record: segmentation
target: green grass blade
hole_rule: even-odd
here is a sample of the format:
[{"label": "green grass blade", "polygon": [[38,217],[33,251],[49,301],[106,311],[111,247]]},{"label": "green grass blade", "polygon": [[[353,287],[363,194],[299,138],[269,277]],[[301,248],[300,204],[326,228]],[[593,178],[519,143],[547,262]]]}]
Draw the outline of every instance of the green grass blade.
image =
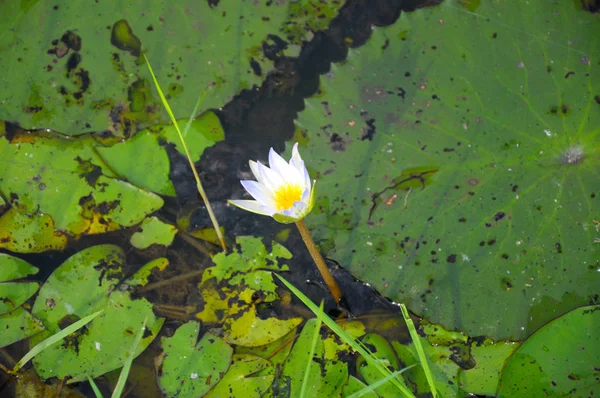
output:
[{"label": "green grass blade", "polygon": [[207,89],[203,89],[205,90],[202,90],[190,117],[187,122],[182,133],[182,137],[186,137],[190,127],[194,119],[194,116],[197,114],[198,110],[206,95]]},{"label": "green grass blade", "polygon": [[88,381],[96,397],[97,398],[103,398],[103,396],[101,392],[96,384],[93,379],[88,376]]},{"label": "green grass blade", "polygon": [[375,389],[390,381],[397,376],[410,369],[418,364],[414,364],[397,371],[396,371],[374,383],[369,385],[363,389],[354,393],[344,398],[356,398],[364,395],[370,392],[374,392]]},{"label": "green grass blade", "polygon": [[[163,92],[151,66],[145,54],[143,54],[147,65],[160,98],[180,138],[180,139],[196,181],[197,189],[201,196],[205,204],[212,223],[223,249],[226,250],[226,245],[217,220],[205,192],[198,174],[193,162],[181,131],[169,104]],[[202,93],[199,100],[200,101],[205,97]]]},{"label": "green grass blade", "polygon": [[96,317],[101,314],[103,310],[97,312],[83,318],[62,330],[42,341],[35,346],[18,362],[12,370],[13,372],[17,372],[21,367],[31,359],[47,348],[60,341],[65,337],[81,328],[90,322]]},{"label": "green grass blade", "polygon": [[400,306],[404,320],[407,325],[411,338],[416,350],[421,366],[423,369],[432,394],[434,398],[438,397],[437,396],[437,390],[435,384],[434,379],[429,366],[428,361],[426,356],[418,334],[411,318],[405,305],[400,303]]},{"label": "green grass blade", "polygon": [[[316,350],[316,346],[318,342],[318,339],[320,335],[320,330],[322,322],[320,318],[319,318],[314,334],[308,359],[305,371],[300,393],[300,397],[303,398],[307,396],[306,392],[310,375],[310,371],[311,365],[313,361],[312,360]],[[323,302],[322,300],[318,310],[320,315],[322,316],[324,315],[323,310]]]},{"label": "green grass blade", "polygon": [[[324,314],[321,316],[318,308],[310,299],[285,279],[276,273],[275,276],[279,279],[319,318],[337,335],[355,351],[359,353],[369,364],[373,366],[384,376],[388,376],[393,373],[360,342],[358,342],[329,317]],[[404,397],[415,397],[402,380],[397,377],[393,377],[390,381],[401,393]]]},{"label": "green grass blade", "polygon": [[121,397],[124,388],[127,380],[136,351],[142,339],[145,329],[146,329],[147,317],[146,317],[143,322],[142,326],[136,335],[134,343],[130,350],[127,358],[121,371],[116,385],[110,398],[117,398]]}]

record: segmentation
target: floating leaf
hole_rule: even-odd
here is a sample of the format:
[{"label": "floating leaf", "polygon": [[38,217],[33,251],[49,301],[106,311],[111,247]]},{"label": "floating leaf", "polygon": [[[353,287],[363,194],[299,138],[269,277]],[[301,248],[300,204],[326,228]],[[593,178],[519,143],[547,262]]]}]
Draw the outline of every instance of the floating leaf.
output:
[{"label": "floating leaf", "polygon": [[3,315],[14,310],[20,306],[34,294],[38,289],[40,285],[36,282],[12,282],[10,281],[38,273],[38,269],[25,261],[16,257],[4,253],[0,253],[0,315]]},{"label": "floating leaf", "polygon": [[[180,117],[187,117],[199,91],[208,87],[212,88],[204,104],[205,108],[219,108],[242,89],[260,85],[273,65],[272,59],[287,46],[286,28],[300,20],[294,27],[294,37],[301,38],[300,32],[307,23],[311,29],[325,27],[339,1],[329,5],[311,1],[311,13],[288,13],[290,1],[258,1],[242,0],[233,2],[181,1],[175,6],[165,1],[153,0],[143,4],[134,2],[121,5],[118,13],[107,12],[104,4],[94,3],[51,4],[46,2],[34,2],[26,9],[20,8],[20,2],[0,2],[0,13],[6,20],[5,33],[0,39],[0,56],[3,60],[3,72],[0,78],[0,90],[6,94],[0,107],[0,119],[13,120],[27,127],[42,126],[73,135],[91,131],[110,131],[126,136],[140,123],[156,120],[161,108],[146,86],[147,70],[139,60],[140,51],[144,51],[155,68],[158,80],[168,87],[172,105]],[[46,21],[43,35],[37,34],[41,20]],[[270,59],[265,56],[263,48],[267,49]]]},{"label": "floating leaf", "polygon": [[495,395],[499,384],[501,372],[505,362],[519,346],[519,343],[507,341],[499,341],[497,342],[486,339],[482,341],[474,341],[470,348],[471,355],[476,364],[472,369],[459,369],[459,380],[460,388],[473,394],[491,396]]},{"label": "floating leaf", "polygon": [[0,347],[4,347],[40,332],[44,330],[43,324],[22,307],[19,307],[14,310],[6,314],[0,315],[0,330],[3,330],[0,334]]},{"label": "floating leaf", "polygon": [[124,253],[119,247],[112,245],[98,245],[86,249],[72,256],[56,269],[41,288],[33,308],[32,313],[44,322],[48,330],[33,337],[32,344],[37,343],[76,321],[95,311],[104,310],[90,325],[65,338],[64,343],[51,346],[35,357],[33,361],[35,367],[42,378],[57,377],[61,378],[69,377],[72,382],[86,380],[88,376],[94,378],[123,365],[128,352],[134,344],[135,336],[147,316],[147,332],[136,351],[137,356],[150,344],[162,326],[163,319],[154,317],[152,306],[146,299],[132,299],[126,287],[136,281],[136,275],[130,280],[125,280],[122,268],[124,261]]},{"label": "floating leaf", "polygon": [[[520,344],[514,342],[496,341],[485,338],[471,338],[463,333],[446,330],[441,326],[423,321],[420,325],[419,332],[419,337],[425,356],[428,360],[436,387],[443,397],[451,396],[462,396],[468,394],[495,395],[504,362]],[[430,392],[429,384],[424,371],[421,365],[407,371],[404,375],[409,382],[413,385],[417,394],[424,394]],[[401,362],[406,365],[419,364],[417,351],[413,343],[403,344],[397,341],[391,341],[393,346]]]},{"label": "floating leaf", "polygon": [[[32,134],[19,130],[9,140],[0,138],[0,151],[3,155],[0,161],[0,193],[7,197],[14,210],[6,212],[0,219],[0,225],[7,227],[7,239],[0,240],[0,245],[25,251],[36,251],[64,246],[66,239],[62,234],[57,234],[54,230],[77,237],[83,234],[97,234],[135,225],[147,215],[161,207],[163,202],[160,197],[115,178],[112,172],[94,151],[95,142],[90,136],[74,139],[67,139],[58,135],[47,133]],[[37,244],[36,237],[42,235],[42,243]],[[23,215],[29,218],[29,224],[23,221]],[[35,230],[41,223],[43,228],[41,232]]]},{"label": "floating leaf", "polygon": [[[368,387],[361,381],[353,376],[349,376],[348,382],[343,388],[343,396],[348,397],[355,393],[363,390]],[[369,391],[369,392],[359,396],[366,398],[377,398],[379,397],[374,391]]]},{"label": "floating leaf", "polygon": [[273,366],[268,360],[259,357],[246,354],[233,356],[233,361],[229,369],[219,382],[219,383],[212,388],[206,396],[215,398],[226,397],[238,397],[257,398],[262,397],[265,391],[269,388],[273,381],[275,375],[263,374],[261,373]]},{"label": "floating leaf", "polygon": [[9,282],[14,280],[24,278],[30,275],[37,274],[38,269],[22,259],[4,253],[0,253],[0,331],[0,348],[30,336],[43,330],[43,325],[21,306],[26,301],[38,290],[39,286],[37,282]]},{"label": "floating leaf", "polygon": [[550,322],[527,339],[507,361],[503,370],[497,397],[532,396],[575,396],[582,397],[593,396],[600,392],[600,384],[598,380],[600,357],[600,306],[595,305],[578,308]]},{"label": "floating leaf", "polygon": [[366,45],[349,52],[348,59],[323,78],[320,95],[308,100],[298,122],[306,142],[302,155],[320,187],[315,211],[306,220],[328,257],[334,258],[356,277],[373,285],[382,295],[405,304],[414,312],[449,329],[500,339],[521,339],[561,313],[588,302],[600,283],[600,245],[593,243],[595,208],[600,197],[600,154],[597,143],[600,130],[600,76],[596,67],[600,54],[600,27],[596,16],[578,9],[573,2],[539,3],[482,2],[474,14],[463,8],[458,1],[446,1],[439,5],[402,14],[392,27],[376,28]]},{"label": "floating leaf", "polygon": [[222,324],[225,340],[232,344],[253,347],[269,344],[286,335],[302,322],[302,318],[280,319],[273,317],[264,318],[258,316],[256,305],[259,297],[260,302],[269,303],[278,299],[277,286],[274,282],[272,273],[267,270],[282,271],[290,269],[285,265],[279,265],[277,259],[291,259],[291,253],[280,244],[273,242],[271,252],[267,251],[260,238],[252,237],[237,237],[236,241],[241,249],[232,253],[219,253],[212,258],[216,265],[205,270],[199,288],[204,301],[203,310],[196,316],[207,324]]},{"label": "floating leaf", "polygon": [[[175,196],[175,189],[169,178],[170,170],[170,162],[164,145],[173,144],[180,153],[184,154],[181,143],[174,126],[170,125],[165,126],[157,125],[140,131],[127,140],[106,147],[98,146],[97,152],[113,171],[123,178],[135,185],[159,194],[169,196]],[[216,142],[224,139],[224,133],[218,118],[213,112],[209,111],[202,114],[192,122],[185,138],[193,160],[197,161],[206,148],[211,146]],[[181,129],[188,120],[179,122]]]},{"label": "floating leaf", "polygon": [[65,234],[55,229],[53,220],[51,216],[45,214],[32,217],[21,213],[15,208],[9,208],[0,218],[0,247],[4,248],[13,252],[26,253],[65,249],[67,245],[67,238]]},{"label": "floating leaf", "polygon": [[168,396],[196,397],[206,394],[223,376],[231,364],[233,349],[221,338],[209,332],[205,333],[202,338],[198,341],[200,326],[198,322],[191,321],[179,327],[172,337],[162,339],[163,353],[160,358],[158,382],[163,392]]},{"label": "floating leaf", "polygon": [[24,260],[5,253],[0,253],[0,282],[12,281],[11,280],[24,278],[28,276],[37,274],[39,270]]},{"label": "floating leaf", "polygon": [[145,218],[140,227],[141,231],[134,233],[130,239],[132,246],[138,249],[145,249],[153,244],[157,244],[166,246],[170,246],[177,232],[177,228],[172,225],[164,223],[155,217]]},{"label": "floating leaf", "polygon": [[[391,344],[383,337],[379,335],[370,333],[366,335],[362,338],[362,343],[368,347],[375,357],[379,359],[384,365],[392,371],[398,371],[400,365]],[[359,357],[356,364],[357,372],[369,386],[384,378],[377,368],[366,361],[363,357]],[[385,383],[374,391],[380,396],[394,396],[398,394],[398,391],[392,383]]]},{"label": "floating leaf", "polygon": [[348,365],[340,359],[349,354],[349,347],[343,343],[340,343],[330,332],[325,339],[318,339],[314,356],[310,359],[311,345],[318,322],[317,319],[310,319],[306,323],[294,345],[292,351],[284,364],[282,372],[282,379],[284,383],[284,388],[290,390],[290,396],[298,396],[302,386],[307,361],[313,361],[309,374],[310,380],[307,393],[311,397],[326,397],[339,395],[348,378]]}]

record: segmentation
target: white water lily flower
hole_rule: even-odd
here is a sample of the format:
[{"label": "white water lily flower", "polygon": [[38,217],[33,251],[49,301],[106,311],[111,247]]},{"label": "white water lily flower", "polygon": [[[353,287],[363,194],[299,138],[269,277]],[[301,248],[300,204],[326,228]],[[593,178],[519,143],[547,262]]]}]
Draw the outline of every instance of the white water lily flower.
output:
[{"label": "white water lily flower", "polygon": [[288,163],[271,148],[269,154],[269,167],[265,166],[259,162],[249,161],[250,167],[257,181],[247,180],[242,180],[241,183],[246,190],[255,200],[229,200],[232,204],[245,210],[259,214],[273,217],[277,221],[283,223],[289,223],[301,220],[312,211],[314,203],[314,181],[312,188],[310,178],[304,163],[298,151],[298,143],[295,143],[292,150],[292,157]]}]

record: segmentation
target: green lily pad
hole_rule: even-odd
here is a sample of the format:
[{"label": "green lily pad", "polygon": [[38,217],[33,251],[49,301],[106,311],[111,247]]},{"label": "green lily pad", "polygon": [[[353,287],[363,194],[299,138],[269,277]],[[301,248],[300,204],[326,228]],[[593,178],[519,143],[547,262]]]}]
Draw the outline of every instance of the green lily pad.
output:
[{"label": "green lily pad", "polygon": [[[7,239],[0,240],[0,246],[25,251],[40,251],[46,248],[60,247],[67,242],[63,234],[56,234],[55,230],[78,238],[82,234],[96,234],[115,230],[137,224],[148,214],[160,208],[164,202],[158,196],[115,178],[112,172],[94,151],[95,142],[90,136],[74,139],[67,139],[58,135],[47,133],[32,134],[22,131],[14,134],[10,139],[0,139],[0,151],[3,155],[0,161],[0,193],[9,199],[10,204],[15,210],[4,213],[0,219],[0,224],[9,228],[1,233],[7,235]],[[42,236],[42,242],[37,243],[36,236]],[[22,216],[28,217],[30,221],[25,223]],[[35,229],[41,225],[41,232]]]},{"label": "green lily pad", "polygon": [[312,361],[310,370],[307,396],[320,397],[339,396],[348,379],[348,365],[340,359],[349,355],[349,347],[341,342],[329,332],[325,339],[318,338],[313,358],[309,358],[314,334],[318,325],[317,319],[310,319],[305,324],[290,354],[283,367],[281,383],[280,387],[290,391],[290,396],[299,396],[304,378],[307,361]]},{"label": "green lily pad", "polygon": [[26,301],[38,290],[39,286],[38,282],[8,282],[18,279],[24,278],[30,275],[38,274],[38,269],[22,259],[4,253],[0,253],[0,331],[0,347],[6,346],[37,333],[44,329],[43,325],[21,306]]},{"label": "green lily pad", "polygon": [[596,305],[578,308],[547,324],[527,339],[507,361],[504,367],[497,397],[532,396],[571,396],[584,397],[597,395],[600,391],[600,385],[598,378],[600,359],[600,307]]},{"label": "green lily pad", "polygon": [[233,356],[233,361],[228,371],[217,384],[208,393],[206,397],[220,398],[223,397],[237,397],[260,398],[271,385],[274,379],[274,375],[262,373],[274,366],[269,361],[260,357],[246,354]]},{"label": "green lily pad", "polygon": [[[347,397],[353,394],[364,390],[368,386],[354,376],[349,376],[348,382],[343,388],[343,392],[342,396]],[[371,391],[370,392],[362,394],[361,397],[370,398],[378,398],[379,396],[375,392]]]},{"label": "green lily pad", "polygon": [[21,306],[10,312],[0,315],[0,330],[3,330],[0,334],[0,347],[4,347],[31,336],[44,330],[44,325]]},{"label": "green lily pad", "polygon": [[[234,95],[244,88],[260,85],[273,64],[264,54],[263,45],[271,49],[268,53],[278,53],[286,43],[269,35],[283,35],[287,26],[297,18],[304,20],[304,14],[288,14],[289,1],[273,1],[199,2],[188,0],[173,5],[166,1],[154,0],[143,4],[134,2],[121,5],[117,14],[103,4],[30,2],[24,9],[19,2],[1,2],[0,12],[6,20],[5,32],[0,39],[0,56],[3,60],[3,72],[0,78],[0,90],[6,94],[0,108],[0,119],[13,120],[27,127],[41,126],[73,135],[91,131],[110,131],[127,136],[138,124],[156,120],[162,108],[147,86],[148,70],[139,57],[142,51],[146,53],[162,85],[169,88],[170,102],[178,118],[188,116],[202,89],[211,88],[203,103],[204,109],[221,107]],[[40,21],[44,21],[44,34],[38,34]],[[326,15],[315,10],[310,15]]]},{"label": "green lily pad", "polygon": [[[463,333],[446,330],[439,325],[431,324],[424,321],[420,323],[419,336],[439,393],[444,397],[465,396],[476,394],[494,396],[496,391],[504,362],[518,347],[519,343],[503,341],[495,341],[485,338],[471,338]],[[417,394],[426,394],[431,392],[423,369],[419,364],[418,354],[413,344],[402,344],[397,341],[391,343],[401,362],[406,366],[418,364],[403,374],[409,385],[413,385],[413,391]]]},{"label": "green lily pad", "polygon": [[298,125],[306,139],[300,151],[320,188],[315,210],[306,220],[322,248],[356,277],[373,285],[382,295],[406,304],[412,311],[445,328],[498,339],[522,339],[555,316],[588,302],[600,283],[600,245],[594,244],[596,209],[600,196],[600,148],[597,141],[600,130],[600,75],[596,67],[600,56],[600,27],[596,16],[578,9],[573,2],[539,3],[482,2],[474,14],[461,6],[461,1],[446,1],[437,6],[402,14],[392,27],[376,28],[366,45],[349,52],[348,59],[322,78],[321,93],[307,101],[306,109],[299,115]]},{"label": "green lily pad", "polygon": [[47,330],[31,338],[31,344],[34,345],[65,327],[95,311],[104,310],[101,314],[85,327],[64,339],[62,343],[51,346],[39,354],[32,361],[39,375],[45,379],[50,377],[67,378],[72,382],[79,381],[99,376],[123,365],[135,339],[137,333],[146,318],[147,331],[136,351],[137,356],[150,344],[160,329],[164,320],[154,316],[151,304],[144,298],[133,300],[127,288],[135,282],[136,276],[126,281],[122,270],[125,255],[122,249],[114,245],[98,245],[86,249],[72,256],[54,271],[40,290],[32,311],[33,315],[42,320]]},{"label": "green lily pad", "polygon": [[520,344],[516,342],[504,341],[500,341],[496,342],[486,339],[483,341],[474,342],[469,349],[476,364],[472,369],[459,370],[459,382],[460,388],[473,394],[491,396],[495,396],[500,380],[501,373],[505,362],[518,348]]},{"label": "green lily pad", "polygon": [[0,218],[0,247],[4,248],[13,252],[24,253],[41,252],[51,250],[61,250],[66,248],[67,244],[67,238],[65,234],[55,229],[52,217],[46,214],[40,214],[35,217],[31,217],[26,214],[23,214],[13,207],[8,209]]},{"label": "green lily pad", "polygon": [[[135,185],[159,194],[169,196],[175,196],[175,189],[169,178],[170,168],[170,162],[165,147],[166,143],[173,144],[180,153],[185,155],[183,146],[174,126],[170,125],[165,126],[157,125],[140,131],[127,140],[120,142],[108,147],[98,146],[97,151],[102,158],[115,173]],[[224,132],[221,126],[220,121],[213,111],[209,111],[202,114],[193,121],[184,139],[194,161],[198,160],[206,148],[211,146],[216,142],[224,139]],[[180,120],[179,124],[180,130],[184,130],[187,120]]]},{"label": "green lily pad", "polygon": [[10,281],[38,273],[38,269],[25,261],[11,255],[0,253],[0,315],[3,315],[14,310],[20,306],[34,294],[38,289],[40,285],[36,282],[12,282]]},{"label": "green lily pad", "polygon": [[286,335],[280,338],[280,339],[264,345],[251,347],[247,346],[234,346],[234,354],[246,354],[260,357],[268,360],[276,367],[283,363],[291,351],[295,340],[296,330],[295,328]]},{"label": "green lily pad", "polygon": [[5,253],[0,253],[0,282],[12,281],[11,280],[24,278],[30,275],[34,275],[38,273],[39,269],[33,266],[24,260]]},{"label": "green lily pad", "polygon": [[158,383],[164,394],[171,397],[177,396],[192,397],[202,396],[221,380],[231,363],[233,350],[223,339],[209,332],[198,341],[200,326],[198,322],[192,321],[180,326],[172,337],[162,339],[163,353],[160,358]]},{"label": "green lily pad", "polygon": [[[382,361],[387,368],[394,372],[400,370],[400,364],[392,346],[383,336],[371,333],[366,335],[361,339],[362,343],[368,347],[375,357]],[[357,372],[368,385],[370,385],[384,378],[380,371],[374,366],[370,364],[362,356],[358,358],[356,365]],[[387,382],[374,390],[378,396],[385,397],[391,397],[399,395],[398,389],[392,383]]]},{"label": "green lily pad", "polygon": [[140,227],[141,231],[135,233],[131,236],[130,241],[133,246],[138,249],[145,249],[153,244],[157,244],[166,246],[170,246],[177,232],[177,228],[172,225],[164,223],[155,217],[145,218]]},{"label": "green lily pad", "polygon": [[336,17],[339,9],[344,3],[342,0],[298,0],[290,2],[288,10],[288,21],[283,26],[283,32],[287,40],[296,45],[301,45],[303,41],[309,41],[314,33],[327,29],[332,19]]}]

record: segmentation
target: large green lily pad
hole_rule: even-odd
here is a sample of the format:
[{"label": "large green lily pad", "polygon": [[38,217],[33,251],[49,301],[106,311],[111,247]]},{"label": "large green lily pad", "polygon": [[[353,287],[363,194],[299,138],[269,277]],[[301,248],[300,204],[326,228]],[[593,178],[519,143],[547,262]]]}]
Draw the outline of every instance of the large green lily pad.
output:
[{"label": "large green lily pad", "polygon": [[[155,317],[152,310],[152,305],[145,299],[132,299],[127,288],[139,282],[140,278],[135,275],[129,280],[125,280],[122,268],[124,263],[125,253],[116,245],[98,245],[86,249],[72,256],[56,269],[41,288],[32,311],[33,315],[42,320],[47,330],[33,337],[31,341],[32,346],[74,322],[98,310],[104,311],[84,328],[69,336],[60,343],[50,346],[35,357],[32,362],[40,376],[45,379],[50,377],[69,378],[73,382],[99,376],[123,365],[129,352],[133,346],[137,332],[145,321],[147,330],[136,351],[136,355],[140,354],[153,340],[163,324],[164,319]],[[153,265],[159,268],[162,263],[154,260]],[[143,267],[142,272],[148,272],[147,267]]]},{"label": "large green lily pad", "polygon": [[161,108],[150,88],[148,71],[140,58],[142,50],[146,53],[178,117],[188,117],[202,89],[211,88],[203,104],[205,108],[220,108],[241,89],[259,85],[274,64],[264,55],[263,44],[271,57],[285,48],[285,42],[270,35],[278,35],[296,42],[304,38],[307,31],[327,26],[305,20],[328,21],[334,14],[339,2],[334,2],[335,6],[319,5],[319,1],[310,0],[310,14],[299,13],[295,1],[248,0],[226,1],[180,1],[175,4],[160,0],[141,3],[124,3],[115,8],[107,8],[105,4],[95,2],[90,4],[74,2],[57,4],[37,1],[0,3],[0,14],[7,21],[0,37],[0,56],[3,60],[3,72],[0,78],[0,89],[5,95],[0,106],[0,119],[17,121],[27,128],[43,127],[73,135],[91,131],[111,131],[119,135],[128,135],[137,124],[157,120]]},{"label": "large green lily pad", "polygon": [[160,208],[164,202],[160,197],[116,178],[111,170],[95,152],[96,141],[91,136],[69,139],[56,134],[39,132],[35,134],[24,131],[19,131],[9,136],[0,137],[0,192],[8,201],[12,207],[0,217],[0,223],[2,227],[0,246],[19,251],[32,252],[63,248],[66,243],[66,235],[78,237],[82,234],[97,234],[131,226],[143,220],[146,215]]},{"label": "large green lily pad", "polygon": [[600,307],[596,305],[578,308],[549,323],[526,340],[523,344],[506,362],[498,390],[498,397],[529,396],[538,396],[561,397],[567,396],[580,397],[596,396],[600,391],[599,373],[600,355]]},{"label": "large green lily pad", "polygon": [[447,1],[438,6],[403,14],[391,28],[376,28],[367,44],[349,53],[347,60],[322,78],[322,92],[307,101],[306,110],[300,114],[298,134],[303,134],[301,153],[320,188],[315,209],[307,219],[323,249],[357,277],[368,282],[392,300],[406,303],[414,312],[447,328],[500,339],[525,337],[551,319],[587,301],[600,284],[600,246],[593,241],[598,234],[593,221],[598,218],[600,151],[598,144],[600,129],[600,27],[596,16],[578,9],[573,2],[484,2],[473,12],[465,9],[460,1]]}]

